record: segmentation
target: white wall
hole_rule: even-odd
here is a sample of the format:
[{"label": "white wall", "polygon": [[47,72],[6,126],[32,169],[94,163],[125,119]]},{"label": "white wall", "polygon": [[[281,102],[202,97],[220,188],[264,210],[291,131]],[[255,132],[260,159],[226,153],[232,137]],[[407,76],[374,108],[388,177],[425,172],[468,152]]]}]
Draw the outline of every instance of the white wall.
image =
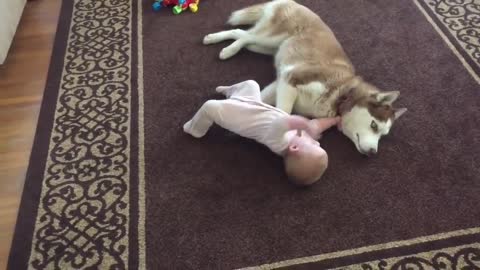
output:
[{"label": "white wall", "polygon": [[[24,5],[25,7],[26,0],[0,0],[0,64],[3,64],[7,55],[9,49],[19,21],[23,11]],[[40,1],[46,1],[42,0]]]}]

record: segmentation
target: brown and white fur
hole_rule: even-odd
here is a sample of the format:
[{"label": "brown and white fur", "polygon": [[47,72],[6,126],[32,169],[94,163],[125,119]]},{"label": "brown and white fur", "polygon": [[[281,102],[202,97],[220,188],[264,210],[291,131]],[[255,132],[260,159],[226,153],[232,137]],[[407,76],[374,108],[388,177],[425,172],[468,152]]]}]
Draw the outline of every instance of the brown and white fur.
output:
[{"label": "brown and white fur", "polygon": [[253,25],[249,30],[235,29],[209,34],[203,40],[204,44],[211,44],[230,39],[236,40],[220,52],[219,59],[227,59],[235,55],[244,47],[251,51],[263,54],[275,55],[275,65],[278,78],[262,91],[262,99],[267,103],[274,105],[288,113],[295,113],[309,117],[331,117],[337,115],[342,115],[342,132],[353,141],[359,152],[367,155],[376,154],[381,136],[388,134],[393,122],[404,113],[406,109],[394,109],[391,104],[400,96],[398,91],[383,92],[356,75],[354,68],[332,31],[314,12],[292,0],[274,0],[270,2],[255,5],[233,12],[227,22],[231,25]]}]

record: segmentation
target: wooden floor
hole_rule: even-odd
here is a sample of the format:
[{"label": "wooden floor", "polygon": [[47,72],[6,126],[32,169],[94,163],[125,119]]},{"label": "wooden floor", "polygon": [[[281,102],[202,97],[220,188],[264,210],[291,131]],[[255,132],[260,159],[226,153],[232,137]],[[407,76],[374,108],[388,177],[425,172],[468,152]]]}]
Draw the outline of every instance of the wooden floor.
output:
[{"label": "wooden floor", "polygon": [[61,0],[35,0],[27,3],[9,54],[5,63],[0,66],[0,269],[5,269],[13,233],[27,166],[37,122],[38,114],[43,93],[60,9]]}]

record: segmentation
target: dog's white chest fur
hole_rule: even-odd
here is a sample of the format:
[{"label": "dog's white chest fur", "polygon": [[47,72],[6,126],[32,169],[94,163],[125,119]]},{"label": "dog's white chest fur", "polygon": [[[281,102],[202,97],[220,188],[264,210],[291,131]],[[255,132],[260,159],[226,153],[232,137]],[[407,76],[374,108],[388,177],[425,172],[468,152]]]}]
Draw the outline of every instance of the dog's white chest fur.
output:
[{"label": "dog's white chest fur", "polygon": [[296,113],[316,118],[321,117],[333,117],[337,114],[329,101],[328,103],[328,98],[326,94],[328,90],[323,83],[319,82],[313,82],[306,84],[297,86],[298,91],[298,95],[295,102],[293,110]]}]

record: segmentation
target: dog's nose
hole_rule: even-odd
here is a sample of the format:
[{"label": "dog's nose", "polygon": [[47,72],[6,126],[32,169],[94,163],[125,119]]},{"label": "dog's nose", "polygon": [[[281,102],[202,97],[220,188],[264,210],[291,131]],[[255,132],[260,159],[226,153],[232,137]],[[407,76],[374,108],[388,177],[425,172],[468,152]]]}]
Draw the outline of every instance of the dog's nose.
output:
[{"label": "dog's nose", "polygon": [[377,150],[373,148],[370,148],[367,154],[368,156],[372,156],[376,154],[377,154]]}]

